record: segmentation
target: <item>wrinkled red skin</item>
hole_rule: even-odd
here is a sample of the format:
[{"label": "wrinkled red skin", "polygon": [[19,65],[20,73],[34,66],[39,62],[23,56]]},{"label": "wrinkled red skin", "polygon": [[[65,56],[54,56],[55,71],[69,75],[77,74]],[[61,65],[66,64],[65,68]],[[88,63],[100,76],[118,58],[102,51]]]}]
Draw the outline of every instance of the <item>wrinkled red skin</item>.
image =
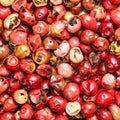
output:
[{"label": "wrinkled red skin", "polygon": [[94,0],[83,0],[82,3],[83,7],[87,10],[91,10],[95,7],[95,3]]},{"label": "wrinkled red skin", "polygon": [[108,55],[106,58],[105,62],[107,70],[107,71],[112,73],[117,71],[119,69],[120,63],[118,58],[116,57],[118,56],[112,55]]},{"label": "wrinkled red skin", "polygon": [[34,34],[38,34],[42,37],[48,34],[48,32],[49,28],[47,23],[43,21],[38,21],[37,24],[36,24],[32,26],[33,32]]},{"label": "wrinkled red skin", "polygon": [[82,96],[80,96],[76,99],[77,103],[78,101],[80,105],[81,105],[81,107],[84,102]]},{"label": "wrinkled red skin", "polygon": [[7,90],[7,91],[9,94],[13,94],[15,91],[16,90],[20,89],[20,81],[17,79],[11,78],[9,81],[9,86]]},{"label": "wrinkled red skin", "polygon": [[35,18],[40,21],[41,20],[43,20],[48,16],[49,12],[48,8],[46,7],[40,7],[35,9],[35,13],[33,14],[35,14]]},{"label": "wrinkled red skin", "polygon": [[30,29],[26,24],[22,23],[19,25],[19,29],[20,28],[28,34],[30,34]]},{"label": "wrinkled red skin", "polygon": [[116,4],[120,4],[120,1],[118,0],[110,0],[111,3]]},{"label": "wrinkled red skin", "polygon": [[101,52],[100,57],[100,59],[104,61],[107,57],[108,53],[107,49],[106,51]]},{"label": "wrinkled red skin", "polygon": [[0,120],[16,120],[14,113],[8,112],[4,112],[6,113],[3,113]]},{"label": "wrinkled red skin", "polygon": [[80,43],[80,39],[78,37],[74,36],[70,38],[69,41],[68,41],[71,47],[79,47]]},{"label": "wrinkled red skin", "polygon": [[20,69],[26,73],[28,73],[29,74],[34,72],[36,66],[35,65],[33,60],[31,59],[22,59],[20,62]]},{"label": "wrinkled red skin", "polygon": [[98,20],[97,25],[99,21],[100,23],[100,20],[104,19],[106,15],[106,11],[103,6],[99,5],[95,5],[93,9],[91,10],[90,15],[94,16],[97,20],[97,22]]},{"label": "wrinkled red skin", "polygon": [[115,96],[115,92],[116,92],[114,88],[109,89],[107,90],[111,95]]},{"label": "wrinkled red skin", "polygon": [[[27,0],[15,0],[13,4],[12,5],[12,9],[17,12],[18,12],[22,9],[25,8],[27,4]],[[24,8],[22,8],[22,7],[23,7]]]},{"label": "wrinkled red skin", "polygon": [[115,96],[115,102],[120,108],[120,91],[116,91]]},{"label": "wrinkled red skin", "polygon": [[71,101],[74,101],[78,99],[76,98],[78,98],[80,93],[80,89],[77,83],[71,82],[67,84],[64,89],[63,93],[66,98],[67,99]]},{"label": "wrinkled red skin", "polygon": [[114,37],[117,41],[120,41],[120,33],[119,35],[120,31],[119,27],[115,30]]},{"label": "wrinkled red skin", "polygon": [[4,19],[12,13],[10,7],[3,7],[1,4],[0,6],[0,19],[4,20]]},{"label": "wrinkled red skin", "polygon": [[53,17],[52,15],[52,11],[49,10],[49,13],[46,19],[46,23],[51,24],[55,21],[54,15]]},{"label": "wrinkled red skin", "polygon": [[36,35],[30,34],[29,33],[28,40],[28,44],[30,48],[33,52],[37,50],[40,46],[42,41],[41,42],[41,38],[39,34],[34,34]]},{"label": "wrinkled red skin", "polygon": [[10,40],[11,38],[12,43],[19,45],[20,44],[26,44],[27,42],[27,34],[25,30],[21,28],[17,28],[13,30],[10,35]]},{"label": "wrinkled red skin", "polygon": [[48,103],[51,109],[52,110],[56,112],[61,112],[65,110],[67,104],[67,100],[64,98],[60,96],[55,96],[51,97],[48,101]]},{"label": "wrinkled red skin", "polygon": [[100,28],[100,30],[101,36],[105,37],[106,36],[110,36],[114,33],[114,29],[113,22],[109,21],[104,21],[106,22],[102,22]]},{"label": "wrinkled red skin", "polygon": [[0,55],[0,59],[2,59],[6,58],[9,54],[10,50],[9,51],[8,45],[3,44],[3,45],[0,46],[0,53],[1,51]]},{"label": "wrinkled red skin", "polygon": [[33,115],[34,112],[33,109],[30,104],[27,103],[23,105],[22,106],[20,109],[20,118],[23,119],[31,119]]},{"label": "wrinkled red skin", "polygon": [[65,115],[57,115],[55,118],[55,120],[68,120],[68,117]]},{"label": "wrinkled red skin", "polygon": [[13,98],[12,97],[8,97],[4,102],[3,105],[3,109],[6,111],[10,111],[8,112],[12,111],[11,112],[16,110],[18,106],[15,102]]},{"label": "wrinkled red skin", "polygon": [[3,37],[0,36],[0,46],[4,44],[4,40]]},{"label": "wrinkled red skin", "polygon": [[51,89],[51,93],[52,91],[53,95],[57,95],[61,96],[62,94],[61,90],[60,92],[54,89]]},{"label": "wrinkled red skin", "polygon": [[98,74],[98,66],[96,65],[92,68],[91,72],[91,76],[93,76],[97,74]]},{"label": "wrinkled red skin", "polygon": [[60,113],[62,114],[61,115],[67,116],[68,117],[67,113],[64,111]]},{"label": "wrinkled red skin", "polygon": [[87,117],[87,120],[98,120],[97,116],[96,115],[96,114],[90,117]]},{"label": "wrinkled red skin", "polygon": [[34,11],[31,11],[33,7],[34,7],[34,3],[31,1],[28,2],[28,0],[27,0],[27,4],[26,7],[25,5],[26,9],[32,12]]},{"label": "wrinkled red skin", "polygon": [[42,81],[40,89],[42,89],[40,90],[46,93],[46,94],[49,93],[50,87],[50,81],[49,80],[45,80],[43,81]]},{"label": "wrinkled red skin", "polygon": [[98,90],[98,86],[96,82],[92,80],[87,80],[83,81],[80,85],[80,90],[82,93],[83,94],[87,95],[88,96],[92,96],[96,95],[96,94]]},{"label": "wrinkled red skin", "polygon": [[117,76],[120,76],[120,70],[119,68],[116,72]]},{"label": "wrinkled red skin", "polygon": [[120,28],[117,28],[115,31],[114,35],[116,40],[119,41],[120,41]]},{"label": "wrinkled red skin", "polygon": [[29,89],[34,89],[39,87],[42,81],[42,78],[38,75],[34,73],[30,73],[32,74],[27,74],[23,80],[22,81],[23,86],[24,85]]},{"label": "wrinkled red skin", "polygon": [[54,7],[53,5],[52,15],[55,20],[59,20],[63,18],[66,12],[65,6],[63,5],[55,5]]},{"label": "wrinkled red skin", "polygon": [[9,41],[10,37],[10,35],[12,31],[6,30],[8,29],[3,29],[1,34],[3,39],[6,41]]},{"label": "wrinkled red skin", "polygon": [[116,8],[116,5],[111,3],[110,0],[102,0],[102,4],[104,8],[108,11],[110,11]]},{"label": "wrinkled red skin", "polygon": [[55,39],[49,36],[45,37],[45,39],[43,40],[43,44],[46,49],[55,50],[58,48],[58,44]]},{"label": "wrinkled red skin", "polygon": [[38,65],[38,68],[37,66],[36,71],[40,76],[50,78],[52,74],[55,74],[56,72],[56,71],[53,67],[48,64],[40,64],[42,65]]},{"label": "wrinkled red skin", "polygon": [[53,116],[53,115],[50,109],[48,108],[43,108],[45,109],[38,110],[38,111],[34,113],[36,119],[39,120],[43,120],[41,119],[46,120],[51,120]]},{"label": "wrinkled red skin", "polygon": [[72,76],[72,81],[78,83],[79,84],[83,81],[83,77],[77,72],[78,73],[74,73]]},{"label": "wrinkled red skin", "polygon": [[45,107],[44,106],[46,103],[46,99],[47,99],[45,94],[43,94],[41,90],[39,88],[35,88],[37,89],[32,90],[29,92],[29,96],[30,102],[33,107],[37,109],[41,109]]},{"label": "wrinkled red skin", "polygon": [[66,84],[66,81],[65,81],[63,76],[59,74],[53,74],[50,78],[50,85],[54,90],[53,91],[58,94],[60,94],[57,92],[62,91],[63,91]]},{"label": "wrinkled red skin", "polygon": [[81,43],[80,42],[80,47],[83,53],[87,54],[88,53],[91,51],[91,47],[88,45]]},{"label": "wrinkled red skin", "polygon": [[100,21],[97,21],[97,26],[99,30],[101,23]]},{"label": "wrinkled red skin", "polygon": [[7,79],[3,77],[0,77],[0,94],[1,94],[6,91],[9,86],[9,83]]},{"label": "wrinkled red skin", "polygon": [[110,112],[106,109],[98,109],[96,115],[97,113],[97,116],[98,120],[112,120],[112,116]]},{"label": "wrinkled red skin", "polygon": [[120,25],[120,9],[119,9],[115,8],[117,9],[112,10],[110,14],[111,14],[111,18],[115,24],[116,24]]},{"label": "wrinkled red skin", "polygon": [[35,17],[32,12],[26,9],[22,10],[20,10],[19,17],[21,20],[22,21],[27,24],[30,25],[34,25],[36,22]]},{"label": "wrinkled red skin", "polygon": [[81,110],[83,115],[87,117],[90,117],[94,115],[96,111],[96,105],[92,102],[87,102],[82,105],[82,109]]},{"label": "wrinkled red skin", "polygon": [[13,74],[13,78],[17,80],[22,81],[22,80],[24,77],[24,75],[22,71],[18,70],[19,71],[15,71]]},{"label": "wrinkled red skin", "polygon": [[48,24],[48,32],[46,36],[51,36],[52,35],[51,28],[51,24]]},{"label": "wrinkled red skin", "polygon": [[104,17],[103,22],[107,21],[111,21],[111,19],[110,12],[107,12],[105,18]]},{"label": "wrinkled red skin", "polygon": [[83,44],[87,44],[88,45],[92,44],[95,40],[95,35],[94,31],[87,29],[86,29],[82,31],[80,35],[80,39]]},{"label": "wrinkled red skin", "polygon": [[14,55],[9,55],[6,61],[6,64],[5,64],[7,68],[8,69],[12,71],[15,71],[19,69],[20,62],[18,58]]},{"label": "wrinkled red skin", "polygon": [[80,63],[79,74],[82,76],[87,76],[91,73],[92,69],[92,67],[89,61],[83,61]]},{"label": "wrinkled red skin", "polygon": [[98,87],[101,83],[102,77],[99,75],[94,75],[93,77],[92,75],[90,79],[94,81],[98,84]]},{"label": "wrinkled red skin", "polygon": [[109,37],[109,41],[112,42],[116,39],[115,38],[113,34],[110,36]]},{"label": "wrinkled red skin", "polygon": [[104,37],[100,37],[96,38],[97,39],[93,42],[93,46],[94,46],[96,50],[103,51],[108,49],[109,47],[109,41]]},{"label": "wrinkled red skin", "polygon": [[0,119],[1,117],[5,112],[3,108],[4,107],[0,107]]},{"label": "wrinkled red skin", "polygon": [[[80,63],[75,63],[71,62],[71,64],[70,62],[71,66],[75,68],[75,66],[78,70],[80,67]],[[73,76],[75,74],[74,72]]]},{"label": "wrinkled red skin", "polygon": [[78,4],[72,7],[70,7],[70,11],[74,14],[78,14],[82,9],[82,2],[79,2]]},{"label": "wrinkled red skin", "polygon": [[105,63],[106,62],[102,62],[99,66],[98,71],[99,69],[99,74],[102,75],[106,74],[107,73],[107,69]]},{"label": "wrinkled red skin", "polygon": [[97,31],[98,27],[97,29],[97,23],[96,19],[92,16],[91,16],[88,14],[84,14],[80,16],[80,20],[81,20],[83,26],[88,29],[95,31]]},{"label": "wrinkled red skin", "polygon": [[10,96],[6,93],[4,93],[0,95],[0,105],[3,105],[4,101]]},{"label": "wrinkled red skin", "polygon": [[79,31],[80,30],[82,25],[81,26],[81,22],[79,18],[76,17],[74,18],[68,23],[67,27],[67,31],[71,33],[75,33]]},{"label": "wrinkled red skin", "polygon": [[102,90],[104,91],[99,92],[96,97],[96,104],[101,107],[107,107],[111,104],[114,103],[114,96],[110,93],[106,91]]},{"label": "wrinkled red skin", "polygon": [[[100,91],[105,91],[106,89],[102,87],[101,86],[99,90],[98,88],[98,93],[102,92]],[[108,93],[108,90],[107,91]],[[110,94],[111,94],[111,93],[110,92]],[[96,95],[97,95],[97,94],[96,93]]]},{"label": "wrinkled red skin", "polygon": [[11,72],[8,70],[4,64],[0,64],[0,76],[9,76]]},{"label": "wrinkled red skin", "polygon": [[65,29],[61,32],[61,34],[60,38],[63,40],[69,40],[71,37],[70,33]]},{"label": "wrinkled red skin", "polygon": [[96,96],[97,95],[91,96],[83,95],[83,98],[84,102],[82,103],[87,102],[94,102],[95,104]]}]

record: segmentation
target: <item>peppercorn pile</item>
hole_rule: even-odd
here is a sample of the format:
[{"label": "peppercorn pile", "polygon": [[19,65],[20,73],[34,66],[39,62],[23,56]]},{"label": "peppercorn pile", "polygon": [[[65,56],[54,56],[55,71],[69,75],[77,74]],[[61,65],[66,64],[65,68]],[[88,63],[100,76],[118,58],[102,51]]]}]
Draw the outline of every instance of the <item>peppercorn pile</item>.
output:
[{"label": "peppercorn pile", "polygon": [[120,0],[0,0],[0,120],[120,120]]}]

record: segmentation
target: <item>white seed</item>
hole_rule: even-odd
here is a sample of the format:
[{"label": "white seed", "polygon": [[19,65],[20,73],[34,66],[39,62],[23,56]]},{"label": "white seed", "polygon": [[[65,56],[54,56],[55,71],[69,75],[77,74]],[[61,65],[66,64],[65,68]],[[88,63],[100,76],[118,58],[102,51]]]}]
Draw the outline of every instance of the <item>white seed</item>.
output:
[{"label": "white seed", "polygon": [[54,54],[58,57],[63,57],[67,55],[69,53],[70,47],[69,43],[67,41],[63,41],[59,46],[54,52]]},{"label": "white seed", "polygon": [[0,4],[3,6],[8,6],[12,5],[15,0],[0,0]]},{"label": "white seed", "polygon": [[4,23],[4,28],[6,28],[8,30],[12,30],[19,26],[20,22],[20,19],[18,18],[19,14],[18,13],[15,13],[11,14],[5,18]]},{"label": "white seed", "polygon": [[46,6],[47,4],[47,0],[33,0],[34,5],[37,7]]},{"label": "white seed", "polygon": [[72,49],[71,47],[70,54],[70,60],[74,63],[80,63],[84,58],[82,53],[79,47],[73,47]]},{"label": "white seed", "polygon": [[66,113],[71,116],[75,116],[81,111],[81,107],[79,103],[77,102],[68,102],[66,106]]}]

